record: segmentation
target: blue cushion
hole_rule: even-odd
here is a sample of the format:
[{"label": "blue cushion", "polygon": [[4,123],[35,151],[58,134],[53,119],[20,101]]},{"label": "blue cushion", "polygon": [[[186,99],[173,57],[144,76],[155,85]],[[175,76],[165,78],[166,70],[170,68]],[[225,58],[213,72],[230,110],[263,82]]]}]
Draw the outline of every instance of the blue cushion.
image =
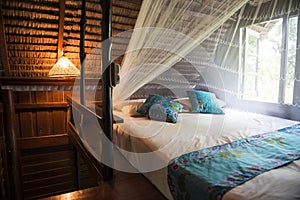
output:
[{"label": "blue cushion", "polygon": [[199,90],[194,90],[190,91],[187,91],[187,94],[189,98],[192,105],[192,112],[203,113],[220,114],[224,114],[223,110],[220,107],[217,102],[216,97],[214,93],[207,92]]},{"label": "blue cushion", "polygon": [[154,94],[150,94],[143,105],[139,108],[138,108],[137,112],[154,120],[170,122],[175,123],[177,122],[178,114],[181,110],[183,106],[181,104],[170,99],[169,98]]}]

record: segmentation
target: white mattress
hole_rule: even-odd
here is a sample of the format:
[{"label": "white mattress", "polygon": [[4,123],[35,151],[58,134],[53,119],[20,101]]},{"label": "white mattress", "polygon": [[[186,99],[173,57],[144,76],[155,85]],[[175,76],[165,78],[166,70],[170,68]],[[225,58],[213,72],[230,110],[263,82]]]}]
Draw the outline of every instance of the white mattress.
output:
[{"label": "white mattress", "polygon": [[[217,115],[193,113],[180,113],[176,124],[169,123],[150,120],[142,117],[131,117],[121,112],[113,112],[123,118],[125,123],[114,125],[115,134],[115,141],[120,147],[129,151],[144,153],[155,151],[160,160],[158,165],[154,159],[150,164],[147,160],[141,159],[138,156],[134,158],[130,157],[129,160],[132,164],[141,170],[145,175],[168,199],[172,199],[167,182],[167,163],[172,159],[185,153],[200,149],[233,141],[245,137],[275,130],[289,126],[298,122],[267,116],[228,109],[224,109],[226,115]],[[223,199],[273,199],[300,199],[300,162],[298,159],[287,166],[272,170],[256,177],[226,193]],[[146,173],[151,167],[156,169],[155,171]]]}]

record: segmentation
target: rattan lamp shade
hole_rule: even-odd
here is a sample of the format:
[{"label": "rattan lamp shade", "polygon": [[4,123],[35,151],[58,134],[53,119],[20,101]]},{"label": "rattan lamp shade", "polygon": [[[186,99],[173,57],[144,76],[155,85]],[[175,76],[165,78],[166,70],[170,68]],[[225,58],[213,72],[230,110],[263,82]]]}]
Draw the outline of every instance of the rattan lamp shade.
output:
[{"label": "rattan lamp shade", "polygon": [[49,72],[49,76],[52,77],[57,77],[74,76],[79,76],[80,72],[77,68],[67,57],[63,56],[62,56],[52,68]]}]

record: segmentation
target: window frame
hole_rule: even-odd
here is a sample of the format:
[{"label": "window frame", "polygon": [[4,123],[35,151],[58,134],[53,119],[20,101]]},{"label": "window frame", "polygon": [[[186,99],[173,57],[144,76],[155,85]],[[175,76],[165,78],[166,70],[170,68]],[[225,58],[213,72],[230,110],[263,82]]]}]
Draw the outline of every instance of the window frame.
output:
[{"label": "window frame", "polygon": [[[297,42],[296,47],[298,47],[296,50],[296,62],[294,67],[295,69],[295,78],[299,80],[300,76],[300,52],[299,48],[300,44],[300,10],[298,14],[290,15],[287,14],[280,17],[282,20],[282,31],[281,52],[280,71],[279,84],[279,88],[278,99],[276,104],[280,104],[289,105],[284,102],[285,97],[286,73],[288,62],[288,51],[289,45],[288,47],[289,33],[289,20],[294,17],[298,17],[297,32]],[[247,49],[247,26],[243,26],[245,27],[240,27],[240,53],[239,55],[240,59],[239,66],[240,64],[239,71],[238,98],[242,100],[249,100],[244,98],[245,77],[246,63],[247,57],[246,59]],[[293,104],[296,105],[296,104],[300,106],[300,97],[296,97],[300,95],[300,83],[297,84],[297,80],[294,80],[293,97]],[[249,101],[254,101],[261,102],[269,104],[273,104],[272,102],[268,102],[253,100]],[[258,23],[267,22],[267,21],[256,22]]]}]

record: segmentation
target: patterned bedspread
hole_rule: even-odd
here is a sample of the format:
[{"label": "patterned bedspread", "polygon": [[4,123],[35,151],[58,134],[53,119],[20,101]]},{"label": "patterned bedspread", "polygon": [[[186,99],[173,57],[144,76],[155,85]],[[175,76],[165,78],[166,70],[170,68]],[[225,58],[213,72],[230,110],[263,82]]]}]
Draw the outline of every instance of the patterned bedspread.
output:
[{"label": "patterned bedspread", "polygon": [[283,129],[246,138],[229,143],[200,150],[185,154],[171,161],[168,167],[168,182],[170,190],[174,199],[221,199],[226,192],[235,187],[247,181],[264,172],[280,167],[300,158],[300,123]]}]

